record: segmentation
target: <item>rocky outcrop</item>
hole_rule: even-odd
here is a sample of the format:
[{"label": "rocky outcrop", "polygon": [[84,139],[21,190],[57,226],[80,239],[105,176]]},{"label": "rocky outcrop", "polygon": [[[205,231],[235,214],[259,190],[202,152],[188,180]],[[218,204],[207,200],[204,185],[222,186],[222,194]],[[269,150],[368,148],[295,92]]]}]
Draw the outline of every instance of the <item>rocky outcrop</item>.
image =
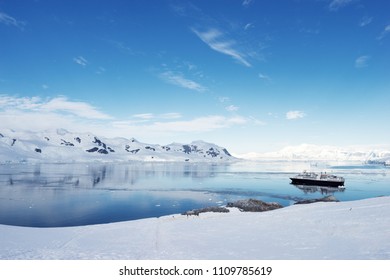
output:
[{"label": "rocky outcrop", "polygon": [[253,199],[249,199],[247,200],[241,200],[234,202],[229,202],[226,207],[234,207],[238,208],[242,211],[247,212],[260,212],[278,209],[284,207],[278,203],[274,202],[267,203],[260,200]]},{"label": "rocky outcrop", "polygon": [[339,202],[333,195],[329,195],[322,198],[316,199],[312,199],[302,200],[295,203],[293,204],[307,204],[319,202]]},{"label": "rocky outcrop", "polygon": [[210,206],[212,207],[207,207],[199,209],[190,210],[183,213],[181,214],[184,215],[188,215],[186,216],[194,215],[199,216],[200,213],[213,212],[223,213],[227,213],[230,212],[228,208],[216,206]]}]

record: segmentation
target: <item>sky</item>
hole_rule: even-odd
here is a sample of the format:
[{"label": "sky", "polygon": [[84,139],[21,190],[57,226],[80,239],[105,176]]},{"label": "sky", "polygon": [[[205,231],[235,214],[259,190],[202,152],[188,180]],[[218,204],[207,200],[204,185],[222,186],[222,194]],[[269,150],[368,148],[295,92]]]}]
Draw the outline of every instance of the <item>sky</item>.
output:
[{"label": "sky", "polygon": [[40,131],[49,129],[64,128],[74,132],[90,132],[107,137],[133,137],[142,142],[157,144],[186,143],[196,140],[202,140],[224,146],[232,153],[265,152],[278,150],[286,146],[303,144],[346,146],[373,146],[390,144],[390,0],[198,0],[100,0],[34,0],[0,0],[0,129]]}]

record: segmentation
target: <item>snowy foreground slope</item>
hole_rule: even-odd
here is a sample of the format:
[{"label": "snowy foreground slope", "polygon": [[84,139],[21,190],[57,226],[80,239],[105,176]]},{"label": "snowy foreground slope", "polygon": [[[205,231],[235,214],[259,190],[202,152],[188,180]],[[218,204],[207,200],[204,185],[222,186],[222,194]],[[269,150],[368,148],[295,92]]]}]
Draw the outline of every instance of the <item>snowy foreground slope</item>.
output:
[{"label": "snowy foreground slope", "polygon": [[390,197],[380,197],[357,201],[343,202],[326,202],[292,206],[267,212],[256,213],[240,212],[234,208],[228,213],[202,213],[199,217],[178,215],[109,224],[62,228],[29,228],[0,225],[0,259],[299,259],[390,259],[390,201]]},{"label": "snowy foreground slope", "polygon": [[0,163],[39,162],[84,162],[97,161],[112,162],[135,161],[201,161],[224,162],[235,160],[226,149],[219,146],[201,141],[195,141],[189,144],[184,144],[174,143],[163,146],[155,144],[150,144],[142,143],[133,138],[129,139],[123,138],[109,138],[102,136],[93,135],[92,133],[73,133],[63,129],[40,132],[20,132],[6,129],[0,130]]}]

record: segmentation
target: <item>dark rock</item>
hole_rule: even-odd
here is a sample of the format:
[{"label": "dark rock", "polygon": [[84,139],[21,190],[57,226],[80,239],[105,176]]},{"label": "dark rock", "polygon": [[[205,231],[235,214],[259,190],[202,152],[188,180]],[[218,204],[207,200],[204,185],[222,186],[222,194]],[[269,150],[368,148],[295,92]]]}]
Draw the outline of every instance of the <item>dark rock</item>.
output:
[{"label": "dark rock", "polygon": [[79,143],[81,143],[81,139],[78,137],[76,137],[73,139]]},{"label": "dark rock", "polygon": [[104,154],[108,154],[108,151],[105,149],[100,149],[99,148],[98,153]]},{"label": "dark rock", "polygon": [[191,153],[191,147],[188,145],[184,145],[182,146],[183,148],[183,152],[187,154]]},{"label": "dark rock", "polygon": [[12,139],[11,147],[12,146],[13,146],[17,140],[16,139]]},{"label": "dark rock", "polygon": [[42,150],[38,148],[35,148],[35,152],[40,153],[42,153]]},{"label": "dark rock", "polygon": [[181,214],[184,215],[188,215],[186,216],[194,215],[199,216],[200,213],[213,212],[223,213],[227,213],[230,212],[228,208],[216,206],[210,206],[212,207],[207,207],[199,209],[190,210],[183,213]]},{"label": "dark rock", "polygon": [[231,154],[227,151],[228,150],[224,148],[222,151],[228,156],[231,156]]},{"label": "dark rock", "polygon": [[148,146],[147,146],[144,148],[150,150],[155,151],[155,148]]},{"label": "dark rock", "polygon": [[94,137],[94,139],[93,143],[97,143],[99,147],[100,146],[102,146],[105,150],[106,148],[106,144],[100,140],[96,137]]},{"label": "dark rock", "polygon": [[51,140],[47,137],[43,137],[48,141],[49,141]]},{"label": "dark rock", "polygon": [[219,154],[219,152],[215,150],[213,149],[215,148],[210,148],[207,152],[206,150],[206,154],[211,156],[213,157],[217,157]]},{"label": "dark rock", "polygon": [[302,200],[295,203],[293,204],[308,204],[318,202],[340,202],[332,195],[330,195],[325,197],[317,199],[312,199]]},{"label": "dark rock", "polygon": [[137,149],[129,151],[130,152],[133,154],[137,154],[140,150],[141,149]]},{"label": "dark rock", "polygon": [[111,147],[107,147],[107,148],[110,152],[114,152],[116,151],[111,148]]},{"label": "dark rock", "polygon": [[99,148],[95,147],[93,148],[92,148],[88,150],[85,151],[92,153],[93,152],[95,152],[99,150]]},{"label": "dark rock", "polygon": [[238,208],[242,211],[247,212],[260,212],[283,208],[283,206],[278,203],[274,202],[269,203],[254,199],[250,199],[246,200],[241,200],[234,202],[229,202],[226,207],[234,207]]},{"label": "dark rock", "polygon": [[62,143],[61,141],[61,145],[70,146],[74,146],[74,144],[63,139],[61,139]]}]

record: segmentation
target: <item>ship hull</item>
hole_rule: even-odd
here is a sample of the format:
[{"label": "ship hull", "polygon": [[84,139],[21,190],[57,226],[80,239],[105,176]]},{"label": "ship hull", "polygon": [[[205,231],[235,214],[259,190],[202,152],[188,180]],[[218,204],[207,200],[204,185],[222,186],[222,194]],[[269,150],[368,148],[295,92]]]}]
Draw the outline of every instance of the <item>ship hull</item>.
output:
[{"label": "ship hull", "polygon": [[324,186],[335,187],[344,186],[344,181],[339,181],[321,180],[310,179],[296,178],[289,178],[293,181],[291,183],[295,185],[307,185]]}]

